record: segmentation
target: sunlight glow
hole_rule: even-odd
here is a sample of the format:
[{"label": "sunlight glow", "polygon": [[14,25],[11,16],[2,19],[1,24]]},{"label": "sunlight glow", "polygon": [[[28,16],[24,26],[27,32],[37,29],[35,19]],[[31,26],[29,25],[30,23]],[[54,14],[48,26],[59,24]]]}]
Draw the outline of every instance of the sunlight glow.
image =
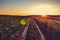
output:
[{"label": "sunlight glow", "polygon": [[48,15],[56,15],[58,10],[58,8],[56,6],[48,4],[38,4],[40,5],[36,5],[28,10],[26,10],[30,13],[37,15],[45,15],[43,16]]},{"label": "sunlight glow", "polygon": [[41,15],[41,18],[45,19],[48,18],[48,15]]}]

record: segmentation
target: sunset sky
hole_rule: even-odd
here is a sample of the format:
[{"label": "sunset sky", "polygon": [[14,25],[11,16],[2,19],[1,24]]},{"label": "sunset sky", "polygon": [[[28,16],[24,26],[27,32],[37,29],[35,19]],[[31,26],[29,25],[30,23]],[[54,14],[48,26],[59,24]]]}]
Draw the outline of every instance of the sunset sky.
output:
[{"label": "sunset sky", "polygon": [[6,15],[60,15],[60,0],[0,0],[0,16],[1,14]]}]

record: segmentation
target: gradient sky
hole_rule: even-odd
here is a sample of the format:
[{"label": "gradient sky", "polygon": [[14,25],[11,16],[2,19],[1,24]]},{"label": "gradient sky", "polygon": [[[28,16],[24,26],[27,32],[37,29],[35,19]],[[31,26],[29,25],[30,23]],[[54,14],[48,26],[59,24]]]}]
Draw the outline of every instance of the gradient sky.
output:
[{"label": "gradient sky", "polygon": [[[56,12],[56,14],[60,15],[60,11],[59,13],[60,9],[60,0],[0,0],[0,14],[11,15],[35,15],[35,14],[39,15],[38,12],[34,12],[37,10],[33,11],[35,7],[37,8],[39,8],[35,6],[38,6],[36,5],[41,6],[41,4],[46,5],[46,4],[51,5],[57,8],[55,9],[59,11]],[[41,12],[40,13],[41,15]]]}]

